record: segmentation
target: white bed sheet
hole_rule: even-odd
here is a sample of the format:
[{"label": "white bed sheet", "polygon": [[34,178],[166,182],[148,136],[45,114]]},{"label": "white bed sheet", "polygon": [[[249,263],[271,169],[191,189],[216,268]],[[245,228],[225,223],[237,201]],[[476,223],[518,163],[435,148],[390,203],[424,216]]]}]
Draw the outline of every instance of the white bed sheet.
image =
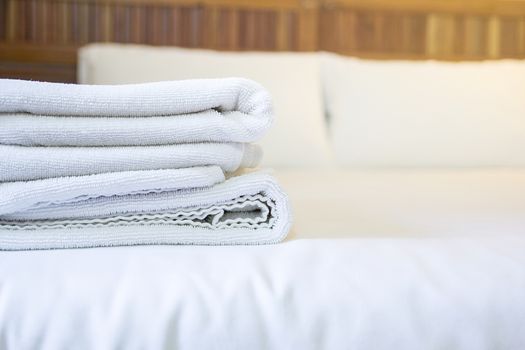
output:
[{"label": "white bed sheet", "polygon": [[292,237],[303,238],[391,237],[468,237],[512,235],[525,235],[525,168],[476,169],[472,168],[447,170],[413,169],[365,170],[275,171],[276,176],[291,198],[295,221]]},{"label": "white bed sheet", "polygon": [[115,349],[349,349],[525,349],[525,235],[524,231],[525,171],[467,171],[451,172],[404,171],[378,172],[278,172],[277,176],[290,194],[296,217],[294,232],[288,241],[280,245],[239,247],[161,246],[17,252],[0,252],[0,349]]}]

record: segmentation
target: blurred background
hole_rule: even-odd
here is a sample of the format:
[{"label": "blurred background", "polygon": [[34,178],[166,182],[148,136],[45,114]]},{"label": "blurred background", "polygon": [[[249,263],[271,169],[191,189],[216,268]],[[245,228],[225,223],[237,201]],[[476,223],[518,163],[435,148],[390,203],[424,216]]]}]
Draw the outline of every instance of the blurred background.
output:
[{"label": "blurred background", "polygon": [[352,56],[382,59],[437,59],[454,61],[511,58],[525,58],[525,0],[248,0],[0,0],[0,77],[6,77],[68,82],[76,82],[76,50],[82,45],[93,42],[135,43],[239,51],[330,51]]}]

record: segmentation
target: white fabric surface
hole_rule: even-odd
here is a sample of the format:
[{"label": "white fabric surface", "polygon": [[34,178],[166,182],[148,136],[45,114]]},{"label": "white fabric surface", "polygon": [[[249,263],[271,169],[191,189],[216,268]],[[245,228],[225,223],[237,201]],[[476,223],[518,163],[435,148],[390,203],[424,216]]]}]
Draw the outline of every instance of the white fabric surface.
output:
[{"label": "white fabric surface", "polygon": [[226,78],[177,81],[111,86],[97,86],[51,83],[4,79],[0,79],[0,155],[0,182],[30,180],[72,175],[87,175],[118,171],[148,170],[213,165],[219,165],[224,171],[233,172],[242,167],[256,167],[263,156],[259,148],[245,143],[255,141],[267,131],[273,119],[271,99],[267,92],[255,82],[240,78]]},{"label": "white fabric surface", "polygon": [[173,169],[201,166],[216,165],[226,172],[233,172],[243,167],[257,167],[262,157],[262,151],[258,145],[236,143],[189,143],[173,145],[148,146],[96,147],[33,147],[0,145],[0,182],[7,181],[21,181],[64,176],[72,176],[96,174],[111,172],[140,170]]},{"label": "white fabric surface", "polygon": [[146,244],[265,244],[278,242],[285,238],[291,224],[291,215],[287,197],[271,176],[259,172],[233,177],[223,182],[222,172],[218,167],[177,169],[158,172],[113,173],[81,177],[66,177],[30,182],[0,184],[0,231],[0,250],[68,248]]},{"label": "white fabric surface", "polygon": [[[225,180],[224,173],[217,167],[212,166],[208,167],[202,167],[175,169],[119,172],[93,175],[89,176],[74,176],[62,177],[33,181],[19,181],[0,184],[0,217],[19,212],[26,212],[32,208],[45,208],[56,204],[77,203],[88,199],[118,196],[166,191],[175,191],[190,188],[201,189],[215,185]],[[47,215],[53,215],[52,211]]]},{"label": "white fabric surface", "polygon": [[2,114],[1,119],[0,139],[6,144],[29,146],[117,146],[140,145],[160,145],[196,142],[250,142],[256,140],[267,127],[258,122],[256,117],[245,115],[238,112],[219,112],[215,110],[210,110],[197,113],[171,116],[122,118],[96,116],[92,117],[54,117],[39,115],[21,114]]},{"label": "white fabric surface", "polygon": [[0,345],[7,349],[192,349],[359,349],[380,350],[403,349],[453,349],[457,350],[488,349],[522,350],[525,345],[525,253],[525,239],[497,237],[490,239],[369,239],[297,240],[273,246],[222,247],[188,246],[151,246],[71,250],[0,252]]},{"label": "white fabric surface", "polygon": [[262,84],[270,93],[274,101],[276,118],[274,127],[260,140],[265,153],[263,166],[295,167],[300,166],[322,166],[334,163],[331,148],[329,143],[324,115],[318,56],[313,53],[223,52],[165,47],[153,47],[134,45],[106,44],[92,44],[79,49],[79,82],[86,84],[107,84],[134,83],[175,79],[222,78],[232,76],[241,76],[252,79]]},{"label": "white fabric surface", "polygon": [[483,166],[525,166],[525,160],[525,136],[525,63],[518,61],[497,61],[452,63],[436,62],[370,61],[325,54],[321,62],[326,107],[329,114],[331,135],[338,164],[357,167],[420,166],[452,166],[456,167]]},{"label": "white fabric surface", "polygon": [[225,78],[175,81],[111,86],[99,86],[50,83],[4,79],[0,79],[0,119],[2,126],[0,133],[1,143],[30,146],[79,146],[164,144],[198,142],[252,142],[260,138],[271,126],[273,114],[270,95],[259,85],[251,80],[239,78]]},{"label": "white fabric surface", "polygon": [[[0,252],[0,347],[11,349],[29,348],[54,349],[82,348],[177,349],[389,349],[522,349],[525,345],[525,233],[524,226],[525,170],[505,170],[422,171],[315,172],[281,171],[276,174],[290,195],[296,213],[295,234],[284,244],[265,246],[154,246],[44,251]],[[309,211],[313,205],[309,193],[317,199],[315,216]]]},{"label": "white fabric surface", "polygon": [[[261,244],[278,242],[286,236],[292,221],[286,196],[270,176],[262,174],[241,175],[226,180],[223,172],[232,173],[242,168],[257,166],[262,156],[260,148],[246,142],[255,141],[268,129],[272,121],[272,105],[268,93],[257,83],[240,78],[177,81],[113,86],[76,85],[0,79],[0,123],[4,121],[0,134],[0,250],[67,248],[146,244]],[[162,129],[164,117],[168,128]]]},{"label": "white fabric surface", "polygon": [[103,86],[54,83],[7,79],[1,79],[2,94],[0,96],[0,110],[4,113],[25,113],[55,116],[133,117],[174,115],[201,112],[213,109],[225,112],[238,112],[259,117],[261,125],[267,126],[271,120],[272,108],[270,95],[258,84],[245,78],[225,78],[221,79],[200,79]]},{"label": "white fabric surface", "polygon": [[525,168],[503,169],[394,169],[359,170],[341,169],[336,171],[322,170],[305,172],[299,170],[277,171],[275,175],[290,197],[294,213],[294,224],[291,235],[295,233],[304,238],[318,238],[321,233],[323,238],[360,237],[434,237],[474,237],[497,235],[509,233],[525,236]]}]

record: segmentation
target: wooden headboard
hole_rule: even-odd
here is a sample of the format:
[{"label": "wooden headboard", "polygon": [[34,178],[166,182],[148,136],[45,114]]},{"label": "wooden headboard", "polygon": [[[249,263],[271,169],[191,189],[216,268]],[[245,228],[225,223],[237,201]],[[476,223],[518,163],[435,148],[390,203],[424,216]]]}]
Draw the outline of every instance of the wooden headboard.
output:
[{"label": "wooden headboard", "polygon": [[325,50],[355,56],[382,59],[422,59],[469,60],[511,58],[525,58],[525,0],[272,0],[0,0],[0,76],[74,82],[76,78],[76,48],[89,42],[115,42],[207,48],[222,50],[304,51]]}]

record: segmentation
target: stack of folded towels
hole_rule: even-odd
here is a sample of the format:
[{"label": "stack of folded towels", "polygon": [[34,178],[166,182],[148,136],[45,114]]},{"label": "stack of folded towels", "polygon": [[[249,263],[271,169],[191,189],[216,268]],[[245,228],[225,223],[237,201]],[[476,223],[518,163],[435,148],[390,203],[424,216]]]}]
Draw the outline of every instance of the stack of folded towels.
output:
[{"label": "stack of folded towels", "polygon": [[272,122],[272,108],[270,96],[261,86],[247,79],[230,78],[226,79],[194,80],[113,86],[94,86],[35,82],[16,80],[0,80],[0,249],[8,250],[107,246],[145,244],[261,244],[278,242],[286,236],[291,221],[288,198],[270,175],[256,172],[242,174],[242,168],[255,168],[262,157],[258,146],[251,144],[263,135]]}]

